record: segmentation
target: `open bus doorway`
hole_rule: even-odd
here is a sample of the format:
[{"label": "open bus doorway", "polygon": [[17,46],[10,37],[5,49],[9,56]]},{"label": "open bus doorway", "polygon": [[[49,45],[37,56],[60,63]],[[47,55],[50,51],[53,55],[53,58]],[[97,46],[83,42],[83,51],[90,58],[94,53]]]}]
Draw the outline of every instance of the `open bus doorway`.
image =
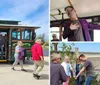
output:
[{"label": "open bus doorway", "polygon": [[[8,55],[9,45],[9,30],[0,30],[0,34],[2,38],[3,40],[4,38],[3,44],[4,42],[4,46],[2,47],[3,49],[3,53],[1,47],[0,50],[0,60],[7,60],[8,59]],[[1,39],[0,43],[2,41]]]}]

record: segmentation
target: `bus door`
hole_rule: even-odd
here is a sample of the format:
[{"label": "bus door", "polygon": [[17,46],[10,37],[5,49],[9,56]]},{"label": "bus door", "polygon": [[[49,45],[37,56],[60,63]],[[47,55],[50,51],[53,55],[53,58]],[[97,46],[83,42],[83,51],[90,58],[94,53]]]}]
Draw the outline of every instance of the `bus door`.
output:
[{"label": "bus door", "polygon": [[8,58],[8,50],[9,46],[8,48],[9,38],[9,30],[0,30],[0,60],[7,60]]}]

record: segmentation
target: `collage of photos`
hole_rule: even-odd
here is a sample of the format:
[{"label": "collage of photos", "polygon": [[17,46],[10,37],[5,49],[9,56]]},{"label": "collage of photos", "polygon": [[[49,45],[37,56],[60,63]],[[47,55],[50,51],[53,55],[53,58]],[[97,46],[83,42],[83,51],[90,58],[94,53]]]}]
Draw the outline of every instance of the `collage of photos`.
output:
[{"label": "collage of photos", "polygon": [[100,0],[1,0],[0,7],[1,12],[0,13],[0,85],[100,85]]},{"label": "collage of photos", "polygon": [[50,85],[100,85],[100,36],[100,8],[99,10],[100,5],[100,1],[98,0],[82,0],[84,1],[78,0],[50,0]]}]

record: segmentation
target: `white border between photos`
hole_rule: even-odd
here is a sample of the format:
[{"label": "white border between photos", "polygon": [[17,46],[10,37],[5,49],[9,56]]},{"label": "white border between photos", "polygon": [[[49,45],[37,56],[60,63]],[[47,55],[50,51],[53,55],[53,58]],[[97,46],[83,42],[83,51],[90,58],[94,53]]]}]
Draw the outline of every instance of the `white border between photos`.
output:
[{"label": "white border between photos", "polygon": [[48,85],[50,85],[50,0],[49,1],[49,11],[48,9],[49,20],[48,18],[49,22],[48,26],[49,32],[49,59],[48,60],[49,66],[48,70],[49,68],[48,74],[49,76]]}]

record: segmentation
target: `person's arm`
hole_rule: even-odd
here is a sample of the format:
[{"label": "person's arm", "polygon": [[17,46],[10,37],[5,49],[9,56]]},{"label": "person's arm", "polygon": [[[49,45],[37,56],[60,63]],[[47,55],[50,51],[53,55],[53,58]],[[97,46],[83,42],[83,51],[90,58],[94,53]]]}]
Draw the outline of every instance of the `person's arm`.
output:
[{"label": "person's arm", "polygon": [[84,72],[86,68],[84,66],[77,75],[75,79],[76,79]]},{"label": "person's arm", "polygon": [[79,28],[79,24],[78,23],[74,24],[72,23],[68,26],[67,24],[64,28],[63,37],[64,39],[68,37],[73,36],[73,31],[77,30]]},{"label": "person's arm", "polygon": [[65,39],[70,36],[72,31],[68,26],[69,25],[65,25],[64,27],[63,36],[64,40]]},{"label": "person's arm", "polygon": [[66,74],[64,70],[63,66],[60,66],[60,70],[59,68],[60,72],[61,81],[63,82],[66,82]]},{"label": "person's arm", "polygon": [[37,52],[39,55],[42,61],[43,59],[44,61],[43,55],[43,51],[42,46],[38,46],[37,48]]},{"label": "person's arm", "polygon": [[72,75],[73,71],[71,64],[70,65],[70,68],[69,68]]},{"label": "person's arm", "polygon": [[88,25],[89,29],[98,30],[100,30],[100,25],[96,24],[92,24],[88,23]]},{"label": "person's arm", "polygon": [[80,75],[86,70],[86,69],[89,65],[90,64],[89,61],[86,61],[84,64],[83,68],[82,68],[76,77],[76,80],[79,76]]},{"label": "person's arm", "polygon": [[19,51],[21,50],[16,50],[17,53],[21,52]]},{"label": "person's arm", "polygon": [[19,47],[15,47],[15,52],[18,53],[20,52]]},{"label": "person's arm", "polygon": [[72,78],[73,76],[73,69],[70,63],[70,71]]}]

